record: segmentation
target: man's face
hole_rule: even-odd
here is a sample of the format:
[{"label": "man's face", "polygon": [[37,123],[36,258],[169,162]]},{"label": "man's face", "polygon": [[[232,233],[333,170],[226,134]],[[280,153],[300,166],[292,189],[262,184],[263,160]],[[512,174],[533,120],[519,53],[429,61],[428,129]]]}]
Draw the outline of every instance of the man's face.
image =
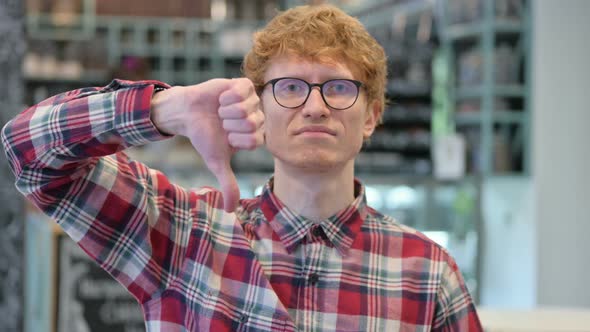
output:
[{"label": "man's face", "polygon": [[[283,107],[277,103],[273,95],[272,85],[268,84],[264,89],[261,96],[262,109],[265,113],[265,131],[267,148],[282,165],[302,169],[308,169],[313,172],[326,171],[352,163],[362,146],[363,140],[371,135],[375,127],[378,102],[369,103],[362,86],[357,100],[351,107],[343,110],[336,110],[326,105],[317,87],[313,88],[305,104],[293,109]],[[337,62],[314,62],[298,57],[285,55],[272,60],[264,78],[265,82],[282,77],[292,77],[301,79],[311,83],[321,83],[334,79],[357,79],[345,64]]]}]

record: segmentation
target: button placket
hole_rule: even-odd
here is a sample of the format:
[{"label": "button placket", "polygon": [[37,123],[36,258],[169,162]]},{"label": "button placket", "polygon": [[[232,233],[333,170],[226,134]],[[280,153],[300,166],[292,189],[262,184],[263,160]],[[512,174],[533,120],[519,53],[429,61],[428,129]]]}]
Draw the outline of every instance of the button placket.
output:
[{"label": "button placket", "polygon": [[311,230],[311,234],[315,237],[318,237],[325,241],[326,240],[329,238],[327,236],[321,225],[317,224],[318,225],[314,225]]},{"label": "button placket", "polygon": [[246,314],[242,314],[239,319],[240,323],[244,324],[245,323],[246,323],[248,319],[248,315]]},{"label": "button placket", "polygon": [[309,283],[309,284],[314,286],[318,283],[319,279],[319,274],[315,272],[314,272],[310,274],[308,279]]}]

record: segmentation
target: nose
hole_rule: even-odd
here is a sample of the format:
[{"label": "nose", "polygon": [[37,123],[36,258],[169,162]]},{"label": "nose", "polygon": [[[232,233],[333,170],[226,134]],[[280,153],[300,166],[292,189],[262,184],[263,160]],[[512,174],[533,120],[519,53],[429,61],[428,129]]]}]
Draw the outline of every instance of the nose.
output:
[{"label": "nose", "polygon": [[330,114],[330,110],[322,98],[321,93],[319,87],[313,87],[307,100],[305,104],[303,105],[302,114],[305,117],[319,118],[326,117]]}]

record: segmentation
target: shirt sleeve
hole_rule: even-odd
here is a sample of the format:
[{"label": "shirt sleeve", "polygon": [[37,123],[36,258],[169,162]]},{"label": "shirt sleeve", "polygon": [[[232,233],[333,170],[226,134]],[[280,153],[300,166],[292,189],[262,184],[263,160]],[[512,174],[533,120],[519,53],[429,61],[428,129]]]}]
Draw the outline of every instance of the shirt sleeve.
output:
[{"label": "shirt sleeve", "polygon": [[87,253],[143,303],[167,288],[177,275],[182,265],[188,243],[194,209],[206,200],[206,189],[200,192],[188,191],[170,183],[164,175],[138,162],[131,162],[123,150],[128,147],[165,139],[150,120],[150,105],[155,86],[168,87],[162,83],[154,81],[133,82],[116,80],[102,88],[86,88],[60,94],[29,108],[8,123],[2,130],[2,141],[11,167],[15,175],[17,189],[49,216],[57,221],[67,234],[77,242]]},{"label": "shirt sleeve", "polygon": [[437,296],[436,310],[433,325],[433,331],[444,332],[479,332],[483,330],[472,299],[466,287],[465,283],[458,267],[452,257],[448,254],[447,259],[442,272],[442,277]]}]

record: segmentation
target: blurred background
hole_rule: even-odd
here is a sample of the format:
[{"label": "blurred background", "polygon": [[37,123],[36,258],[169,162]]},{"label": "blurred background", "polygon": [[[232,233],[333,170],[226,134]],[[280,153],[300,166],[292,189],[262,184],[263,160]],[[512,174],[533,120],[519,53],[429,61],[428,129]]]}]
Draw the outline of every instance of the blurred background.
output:
[{"label": "blurred background", "polygon": [[[575,320],[580,331],[590,331],[590,174],[590,97],[590,0],[351,0],[329,1],[258,0],[125,0],[15,0],[0,2],[0,122],[1,126],[23,109],[57,93],[87,86],[105,86],[113,77],[133,80],[156,79],[175,85],[187,85],[218,77],[239,77],[242,57],[251,48],[251,35],[280,10],[307,3],[333,3],[359,19],[386,50],[389,61],[389,79],[386,93],[389,101],[382,124],[362,150],[356,164],[357,176],[366,183],[369,205],[421,231],[450,251],[457,261],[489,330],[516,314],[515,322],[536,313],[550,322],[562,321],[556,331],[571,331],[565,326]],[[27,204],[14,189],[14,178],[3,155],[0,159],[2,177],[0,219],[0,331],[144,331],[142,314],[132,298],[93,263],[52,223]],[[192,187],[216,183],[187,141],[176,138],[129,151],[133,157],[161,170],[183,186]],[[265,149],[237,153],[233,161],[244,198],[256,195],[272,171],[272,159]],[[549,331],[546,325],[530,331]]]}]

